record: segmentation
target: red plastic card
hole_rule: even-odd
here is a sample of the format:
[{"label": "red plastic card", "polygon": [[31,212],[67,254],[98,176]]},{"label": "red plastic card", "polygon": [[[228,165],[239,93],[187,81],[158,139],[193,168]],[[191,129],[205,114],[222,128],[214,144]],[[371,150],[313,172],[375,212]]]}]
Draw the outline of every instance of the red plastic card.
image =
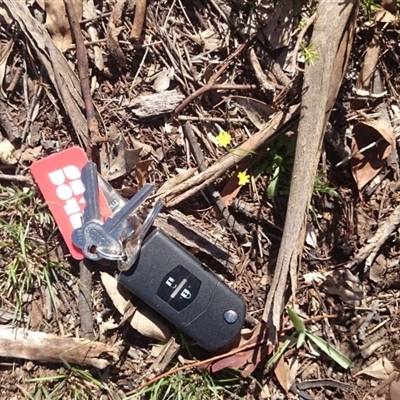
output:
[{"label": "red plastic card", "polygon": [[[81,170],[88,161],[85,153],[80,147],[73,147],[45,158],[32,164],[31,171],[52,213],[71,254],[75,259],[80,260],[84,258],[81,250],[73,245],[71,237],[73,231],[82,225],[82,218],[85,201],[83,197],[84,187],[81,180]],[[106,220],[111,214],[107,202],[101,190],[99,196],[101,214]]]}]

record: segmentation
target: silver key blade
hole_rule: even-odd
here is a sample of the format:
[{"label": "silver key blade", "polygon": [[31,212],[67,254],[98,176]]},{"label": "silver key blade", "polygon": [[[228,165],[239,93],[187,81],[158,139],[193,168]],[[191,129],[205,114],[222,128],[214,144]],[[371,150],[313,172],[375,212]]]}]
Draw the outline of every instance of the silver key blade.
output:
[{"label": "silver key blade", "polygon": [[111,212],[113,216],[114,215],[124,207],[126,203],[126,201],[108,182],[100,175],[98,175],[98,178],[99,186],[103,193],[105,197]]},{"label": "silver key blade", "polygon": [[116,214],[108,219],[103,226],[105,231],[116,239],[121,240],[127,239],[121,237],[123,233],[130,234],[126,231],[129,219],[129,218],[144,202],[151,194],[154,190],[155,186],[152,184],[146,184],[127,202],[123,208],[119,210]]},{"label": "silver key blade", "polygon": [[82,249],[84,240],[83,233],[83,225],[91,221],[102,222],[102,217],[100,213],[99,198],[99,188],[97,168],[93,162],[87,162],[85,166],[82,168],[81,175],[82,183],[85,189],[83,195],[86,202],[86,205],[83,212],[82,227],[75,229],[72,234],[72,241],[75,246]]},{"label": "silver key blade", "polygon": [[97,168],[96,164],[92,162],[88,162],[83,168],[81,174],[81,179],[85,189],[83,196],[86,201],[86,205],[84,209],[83,220],[83,224],[90,221],[102,221],[102,217],[100,213],[99,198],[99,188],[98,181]]},{"label": "silver key blade", "polygon": [[125,248],[125,253],[118,263],[118,269],[121,271],[125,271],[131,268],[137,259],[140,252],[141,246],[144,239],[154,221],[160,212],[164,204],[164,200],[160,198],[157,201],[153,209],[149,213],[146,218],[143,224],[136,230],[131,238],[127,242]]}]

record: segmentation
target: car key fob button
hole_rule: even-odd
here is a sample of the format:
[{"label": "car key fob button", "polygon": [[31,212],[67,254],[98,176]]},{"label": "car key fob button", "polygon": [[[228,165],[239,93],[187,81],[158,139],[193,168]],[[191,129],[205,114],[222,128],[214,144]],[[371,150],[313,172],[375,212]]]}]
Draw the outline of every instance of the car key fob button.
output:
[{"label": "car key fob button", "polygon": [[195,299],[200,289],[201,281],[193,275],[189,275],[188,277],[184,279],[181,283],[174,291],[171,295],[167,302],[167,303],[177,311],[181,311],[192,303]]}]

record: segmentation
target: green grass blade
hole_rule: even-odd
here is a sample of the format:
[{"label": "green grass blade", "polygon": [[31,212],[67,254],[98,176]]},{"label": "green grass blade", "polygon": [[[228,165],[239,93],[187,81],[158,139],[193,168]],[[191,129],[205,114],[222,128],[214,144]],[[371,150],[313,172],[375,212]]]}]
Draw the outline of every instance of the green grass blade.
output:
[{"label": "green grass blade", "polygon": [[305,339],[306,335],[305,337],[305,332],[300,332],[298,338],[296,348],[299,349],[304,343]]},{"label": "green grass blade", "polygon": [[296,330],[299,334],[303,333],[303,335],[306,331],[305,325],[304,324],[300,317],[289,307],[287,307],[287,310],[289,317],[293,324]]},{"label": "green grass blade", "polygon": [[283,354],[291,343],[293,338],[295,337],[296,333],[293,333],[283,344],[276,352],[267,362],[266,365],[266,369],[268,369],[278,361],[279,359]]},{"label": "green grass blade", "polygon": [[343,368],[346,369],[350,368],[353,364],[351,360],[337,349],[331,345],[323,339],[316,335],[310,332],[306,332],[306,336],[321,350],[333,360]]}]

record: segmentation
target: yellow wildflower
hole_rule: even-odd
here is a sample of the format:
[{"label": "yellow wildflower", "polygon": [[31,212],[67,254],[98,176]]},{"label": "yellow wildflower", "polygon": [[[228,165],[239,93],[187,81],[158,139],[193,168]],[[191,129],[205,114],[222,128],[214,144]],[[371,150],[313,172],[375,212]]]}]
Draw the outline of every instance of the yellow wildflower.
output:
[{"label": "yellow wildflower", "polygon": [[218,146],[226,148],[230,145],[231,141],[231,135],[227,132],[225,131],[221,131],[216,138],[216,139]]},{"label": "yellow wildflower", "polygon": [[241,171],[237,174],[238,180],[238,184],[241,186],[243,186],[250,182],[250,176],[247,172],[247,168],[245,171]]}]

